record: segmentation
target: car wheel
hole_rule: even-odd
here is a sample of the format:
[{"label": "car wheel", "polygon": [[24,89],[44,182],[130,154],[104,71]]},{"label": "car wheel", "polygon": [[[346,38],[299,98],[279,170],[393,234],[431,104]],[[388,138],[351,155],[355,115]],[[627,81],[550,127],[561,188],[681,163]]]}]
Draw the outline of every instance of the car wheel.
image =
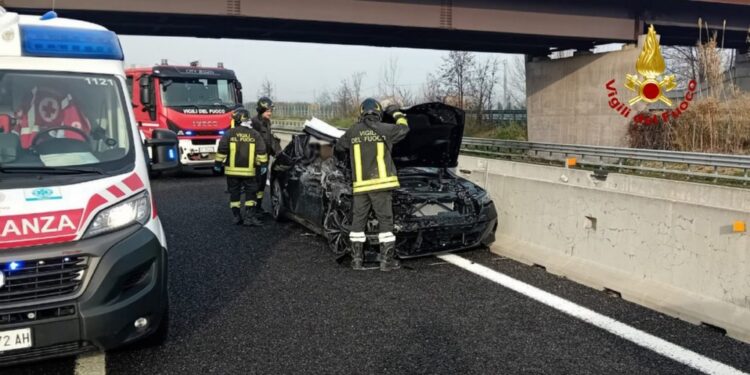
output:
[{"label": "car wheel", "polygon": [[323,225],[325,237],[328,243],[329,248],[333,252],[335,256],[342,256],[348,251],[349,245],[349,234],[350,220],[349,216],[339,208],[333,207],[329,207],[325,216]]},{"label": "car wheel", "polygon": [[271,213],[274,219],[278,221],[283,221],[284,215],[284,211],[283,207],[284,203],[283,198],[283,193],[280,184],[277,178],[273,183],[271,187]]}]

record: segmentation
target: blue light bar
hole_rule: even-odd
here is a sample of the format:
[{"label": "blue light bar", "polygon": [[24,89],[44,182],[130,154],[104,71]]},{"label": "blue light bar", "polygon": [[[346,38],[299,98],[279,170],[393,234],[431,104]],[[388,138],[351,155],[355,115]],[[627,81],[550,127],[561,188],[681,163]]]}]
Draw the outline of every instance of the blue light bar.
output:
[{"label": "blue light bar", "polygon": [[175,149],[171,148],[168,150],[168,154],[167,157],[169,161],[175,160]]},{"label": "blue light bar", "polygon": [[193,134],[193,132],[188,130],[189,131],[185,131],[185,135],[190,136],[194,135]]},{"label": "blue light bar", "polygon": [[23,262],[19,262],[13,261],[8,265],[8,269],[12,271],[14,271],[18,269],[19,268],[23,267]]},{"label": "blue light bar", "polygon": [[116,34],[107,30],[95,30],[47,26],[20,25],[23,56],[46,57],[103,59],[123,60],[123,52]]}]

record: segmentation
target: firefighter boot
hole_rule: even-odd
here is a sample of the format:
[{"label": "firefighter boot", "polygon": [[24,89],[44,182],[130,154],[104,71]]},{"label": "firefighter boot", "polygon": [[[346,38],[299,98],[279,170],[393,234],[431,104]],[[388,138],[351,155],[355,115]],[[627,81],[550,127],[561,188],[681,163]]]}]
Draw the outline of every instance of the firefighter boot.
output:
[{"label": "firefighter boot", "polygon": [[232,225],[239,225],[243,223],[243,220],[241,214],[240,208],[232,208],[233,219],[232,223],[234,224]]},{"label": "firefighter boot", "polygon": [[354,270],[364,270],[363,263],[363,250],[364,242],[351,242],[352,249],[351,254],[352,259],[351,264],[351,268]]},{"label": "firefighter boot", "polygon": [[243,225],[248,226],[260,226],[263,224],[258,220],[256,212],[257,208],[256,206],[248,206],[250,207],[245,207],[245,213],[243,223]]},{"label": "firefighter boot", "polygon": [[380,271],[387,271],[396,270],[400,268],[400,262],[394,259],[395,251],[395,238],[392,233],[380,233]]}]

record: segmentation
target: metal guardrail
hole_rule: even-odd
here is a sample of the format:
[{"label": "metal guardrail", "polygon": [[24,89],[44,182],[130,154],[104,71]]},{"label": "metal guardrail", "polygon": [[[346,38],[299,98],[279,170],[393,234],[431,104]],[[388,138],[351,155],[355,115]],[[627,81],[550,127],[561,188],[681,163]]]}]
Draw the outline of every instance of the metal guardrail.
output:
[{"label": "metal guardrail", "polygon": [[[598,168],[614,169],[620,172],[627,171],[643,172],[665,175],[677,175],[716,182],[720,180],[740,182],[744,185],[750,184],[750,155],[734,155],[668,151],[611,147],[560,144],[464,137],[461,150],[466,153],[498,157],[533,160],[556,161],[563,162],[570,157],[576,157],[576,164]],[[279,121],[274,124],[274,130],[284,133],[297,133],[305,126],[303,121]]]}]

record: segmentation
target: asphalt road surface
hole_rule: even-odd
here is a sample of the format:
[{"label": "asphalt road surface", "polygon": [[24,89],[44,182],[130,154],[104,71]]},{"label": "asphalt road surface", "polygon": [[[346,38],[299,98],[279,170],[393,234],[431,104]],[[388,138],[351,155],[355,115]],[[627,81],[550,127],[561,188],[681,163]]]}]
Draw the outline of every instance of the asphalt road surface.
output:
[{"label": "asphalt road surface", "polygon": [[[169,238],[170,260],[171,323],[168,343],[158,348],[120,350],[97,359],[108,374],[284,374],[291,373],[322,374],[382,373],[469,374],[692,374],[697,370],[534,300],[434,256],[404,262],[403,270],[387,273],[377,271],[355,272],[333,261],[321,240],[296,224],[268,222],[258,229],[231,226],[224,179],[196,176],[178,178],[166,177],[153,182],[159,213]],[[692,325],[530,267],[491,254],[486,248],[457,254],[460,256],[743,372],[750,372],[750,345],[740,343],[710,328]],[[0,370],[0,374],[75,374],[76,358],[71,358]],[[79,360],[77,373],[92,373]]]}]

